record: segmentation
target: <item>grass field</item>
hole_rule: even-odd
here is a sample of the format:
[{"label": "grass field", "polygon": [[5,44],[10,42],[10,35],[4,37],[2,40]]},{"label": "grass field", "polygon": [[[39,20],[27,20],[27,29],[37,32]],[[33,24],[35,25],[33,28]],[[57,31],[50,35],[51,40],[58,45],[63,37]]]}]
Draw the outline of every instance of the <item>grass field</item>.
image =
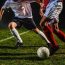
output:
[{"label": "grass field", "polygon": [[[52,56],[47,59],[42,59],[38,58],[36,53],[37,49],[41,46],[47,46],[45,40],[44,40],[39,37],[40,36],[35,33],[31,31],[29,31],[24,28],[22,29],[24,30],[18,29],[18,30],[21,35],[22,40],[23,38],[24,43],[24,47],[18,48],[15,47],[16,42],[14,37],[10,37],[12,36],[9,30],[7,29],[0,29],[0,65],[65,65],[65,43],[61,41],[55,36],[58,43],[60,47],[60,49]],[[26,32],[28,33],[23,33]]]}]

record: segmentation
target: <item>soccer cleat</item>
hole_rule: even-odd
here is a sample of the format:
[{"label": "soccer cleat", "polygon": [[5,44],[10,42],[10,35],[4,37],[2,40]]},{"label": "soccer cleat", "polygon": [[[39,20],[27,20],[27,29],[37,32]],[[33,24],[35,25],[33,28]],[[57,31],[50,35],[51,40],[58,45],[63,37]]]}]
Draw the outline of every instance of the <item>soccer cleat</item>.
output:
[{"label": "soccer cleat", "polygon": [[20,47],[24,46],[23,45],[23,43],[17,42],[16,45],[17,48]]},{"label": "soccer cleat", "polygon": [[50,56],[54,54],[59,48],[59,46],[57,46],[53,47],[50,43],[47,43],[48,47],[50,51]]},{"label": "soccer cleat", "polygon": [[56,54],[56,51],[60,48],[58,47],[54,47],[56,48],[51,48],[50,51],[50,56],[52,56],[55,52]]}]

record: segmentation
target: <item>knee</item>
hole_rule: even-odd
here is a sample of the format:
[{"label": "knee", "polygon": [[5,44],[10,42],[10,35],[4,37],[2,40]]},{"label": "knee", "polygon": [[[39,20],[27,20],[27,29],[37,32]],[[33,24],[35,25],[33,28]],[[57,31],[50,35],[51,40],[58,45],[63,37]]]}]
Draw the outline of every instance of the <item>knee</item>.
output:
[{"label": "knee", "polygon": [[39,30],[36,26],[35,30],[34,28],[33,31],[37,33]]},{"label": "knee", "polygon": [[10,24],[9,22],[8,28],[11,29],[16,28],[17,24],[13,22],[11,22]]}]

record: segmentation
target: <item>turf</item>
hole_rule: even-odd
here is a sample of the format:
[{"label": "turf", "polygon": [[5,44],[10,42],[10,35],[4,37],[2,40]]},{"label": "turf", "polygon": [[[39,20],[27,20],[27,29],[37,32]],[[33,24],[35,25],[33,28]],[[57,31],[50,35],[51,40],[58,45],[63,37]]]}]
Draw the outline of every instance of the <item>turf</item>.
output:
[{"label": "turf", "polygon": [[[6,40],[1,42],[1,40],[5,39],[12,36],[9,30],[10,29],[5,29],[7,28],[3,29],[0,29],[0,65],[65,65],[65,43],[61,41],[55,36],[56,39],[60,47],[60,48],[55,54],[51,56],[47,59],[42,59],[38,58],[36,53],[38,48],[41,46],[47,46],[45,40],[44,39],[40,39],[42,38],[37,34],[32,31],[30,31],[22,35],[21,36],[22,40],[23,38],[24,46],[20,48],[16,48],[15,46],[16,42],[15,38],[10,38],[12,39]],[[28,30],[24,28],[23,29],[19,28],[21,29],[18,29],[19,33],[22,33],[28,31]],[[64,29],[63,31],[65,32]]]}]

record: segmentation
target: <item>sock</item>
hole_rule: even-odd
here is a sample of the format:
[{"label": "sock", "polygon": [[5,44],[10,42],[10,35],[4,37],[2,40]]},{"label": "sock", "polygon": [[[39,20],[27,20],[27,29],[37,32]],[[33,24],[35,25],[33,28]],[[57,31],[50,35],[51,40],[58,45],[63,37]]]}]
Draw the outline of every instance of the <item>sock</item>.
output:
[{"label": "sock", "polygon": [[54,30],[54,32],[64,43],[65,41],[65,35],[61,30],[57,31]]},{"label": "sock", "polygon": [[39,30],[37,31],[39,35],[40,35],[44,38],[47,43],[51,43],[50,42],[47,38],[46,35],[41,31]]},{"label": "sock", "polygon": [[23,43],[23,42],[17,30],[15,28],[9,31],[11,31],[11,32],[17,40],[18,42]]},{"label": "sock", "polygon": [[53,35],[53,31],[49,25],[47,26],[45,26],[43,30],[44,30],[44,32],[46,35],[48,39],[51,43],[52,47],[58,47],[58,45]]}]

